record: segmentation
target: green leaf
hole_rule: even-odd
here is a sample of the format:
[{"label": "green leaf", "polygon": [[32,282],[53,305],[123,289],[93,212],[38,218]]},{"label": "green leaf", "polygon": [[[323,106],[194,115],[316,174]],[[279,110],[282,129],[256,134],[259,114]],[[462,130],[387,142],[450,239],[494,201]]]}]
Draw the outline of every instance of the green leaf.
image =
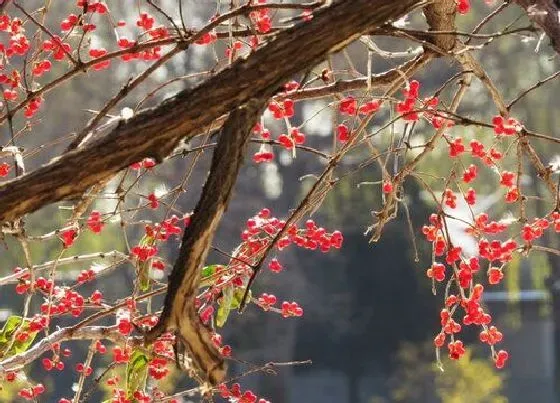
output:
[{"label": "green leaf", "polygon": [[[0,333],[0,350],[2,356],[5,357],[22,353],[29,349],[37,334],[37,332],[29,332],[29,321],[25,320],[23,324],[21,316],[10,316],[5,323]],[[28,332],[28,338],[24,341],[14,340],[15,331],[19,330]],[[5,351],[8,347],[9,351]]]},{"label": "green leaf", "polygon": [[153,237],[146,235],[144,235],[141,239],[139,243],[139,245],[143,247],[146,246],[153,246],[154,244],[155,239]]},{"label": "green leaf", "polygon": [[[230,307],[232,309],[236,309],[240,307],[241,303],[242,300],[245,293],[245,289],[240,288],[236,288],[234,292],[232,301]],[[249,290],[247,298],[247,300],[250,300],[252,295],[251,291]]]},{"label": "green leaf", "polygon": [[126,374],[126,384],[127,398],[132,399],[135,391],[144,389],[145,388],[148,371],[148,357],[143,352],[136,350],[132,353],[127,365]]},{"label": "green leaf", "polygon": [[139,287],[141,291],[148,291],[150,283],[149,270],[150,266],[150,260],[146,261],[142,261],[137,263],[138,267],[137,274],[138,275]]},{"label": "green leaf", "polygon": [[[21,342],[16,340],[14,344],[12,350],[11,348],[7,355],[13,355],[22,353],[28,350],[33,342],[37,334],[37,332],[32,332],[31,334],[30,332],[28,337],[25,341]],[[25,324],[24,330],[27,326]]]},{"label": "green leaf", "polygon": [[230,285],[223,288],[222,291],[222,297],[219,301],[219,306],[215,318],[217,327],[222,327],[226,322],[230,312],[233,299],[233,286]]},{"label": "green leaf", "polygon": [[0,333],[0,342],[7,342],[11,340],[11,337],[17,328],[21,323],[22,319],[20,316],[10,316],[4,324],[4,325]]},{"label": "green leaf", "polygon": [[212,277],[218,270],[221,266],[219,265],[210,265],[204,267],[201,272],[201,280],[200,287],[207,287],[213,284],[214,280]]}]

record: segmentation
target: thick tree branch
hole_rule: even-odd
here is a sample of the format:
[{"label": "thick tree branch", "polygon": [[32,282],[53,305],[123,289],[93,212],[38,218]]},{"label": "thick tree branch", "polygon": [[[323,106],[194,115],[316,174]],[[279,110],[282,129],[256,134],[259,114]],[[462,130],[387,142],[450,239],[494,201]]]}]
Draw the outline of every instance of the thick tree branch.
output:
[{"label": "thick tree branch", "polygon": [[90,187],[109,178],[122,169],[146,157],[153,157],[160,161],[171,152],[182,138],[190,138],[202,127],[208,125],[219,117],[252,98],[259,98],[265,90],[273,87],[278,88],[294,74],[306,67],[318,62],[328,53],[339,50],[363,33],[397,18],[411,10],[418,0],[402,0],[398,2],[382,0],[340,0],[329,7],[318,11],[312,21],[300,24],[279,33],[275,39],[243,60],[240,60],[196,88],[184,91],[155,108],[145,111],[126,121],[122,122],[108,135],[80,149],[68,153],[37,170],[0,186],[0,221],[11,221],[51,203],[79,196]]},{"label": "thick tree branch", "polygon": [[385,88],[391,86],[403,77],[403,71],[408,76],[412,76],[432,60],[435,54],[431,52],[426,52],[420,54],[401,65],[384,72],[376,74],[372,74],[371,77],[363,77],[345,80],[338,80],[332,83],[322,86],[301,89],[287,94],[286,96],[275,97],[275,99],[281,100],[287,98],[295,100],[301,100],[319,98],[346,91],[358,90],[367,88],[369,80],[370,88]]},{"label": "thick tree branch", "polygon": [[430,31],[446,31],[450,34],[442,35],[432,35],[431,42],[432,43],[442,50],[449,51],[453,49],[456,41],[456,35],[452,33],[456,30],[455,22],[456,6],[455,0],[435,0],[424,8],[424,12]]},{"label": "thick tree branch", "polygon": [[231,112],[222,130],[218,144],[214,152],[209,176],[205,184],[199,201],[193,213],[191,222],[183,237],[179,256],[169,277],[169,283],[162,314],[158,323],[146,336],[146,342],[151,343],[166,330],[175,330],[180,350],[185,346],[195,368],[200,371],[202,376],[214,384],[222,381],[225,376],[225,362],[211,340],[211,331],[200,322],[194,302],[200,284],[200,270],[206,259],[216,229],[228,205],[244,157],[245,149],[254,126],[265,107],[271,93],[266,93],[262,98],[251,100],[245,105]]}]

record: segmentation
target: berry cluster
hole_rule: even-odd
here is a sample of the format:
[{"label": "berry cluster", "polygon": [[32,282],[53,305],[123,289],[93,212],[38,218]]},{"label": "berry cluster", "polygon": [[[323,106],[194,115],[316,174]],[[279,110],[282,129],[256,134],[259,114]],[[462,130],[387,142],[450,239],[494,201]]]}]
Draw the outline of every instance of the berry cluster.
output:
[{"label": "berry cluster", "polygon": [[234,383],[230,388],[225,384],[219,384],[219,390],[220,396],[225,399],[229,399],[238,403],[271,403],[264,398],[260,398],[251,391],[249,390],[242,392],[240,384]]}]

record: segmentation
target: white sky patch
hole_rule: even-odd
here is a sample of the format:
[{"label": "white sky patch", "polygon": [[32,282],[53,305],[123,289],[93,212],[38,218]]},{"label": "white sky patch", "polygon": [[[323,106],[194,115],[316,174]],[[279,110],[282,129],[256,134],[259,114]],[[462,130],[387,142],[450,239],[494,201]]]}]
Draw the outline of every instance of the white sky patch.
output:
[{"label": "white sky patch", "polygon": [[264,172],[263,176],[263,181],[264,189],[266,196],[270,199],[277,199],[281,195],[282,191],[283,183],[282,178],[279,174],[277,165],[273,163],[267,163],[263,165]]},{"label": "white sky patch", "polygon": [[133,117],[134,115],[134,110],[128,107],[126,107],[122,109],[120,114],[122,119],[129,119]]},{"label": "white sky patch", "polygon": [[131,67],[130,69],[131,64],[127,64],[121,63],[118,68],[114,70],[114,75],[115,73],[116,78],[119,82],[124,81],[125,81],[130,77]]},{"label": "white sky patch", "polygon": [[469,87],[469,91],[471,95],[471,96],[475,97],[472,99],[476,99],[475,95],[477,95],[481,94],[486,91],[486,89],[482,83],[478,80],[473,80]]},{"label": "white sky patch", "polygon": [[556,65],[555,60],[548,55],[543,53],[543,54],[539,55],[539,63],[545,74],[551,74],[556,71]]},{"label": "white sky patch", "polygon": [[409,15],[406,15],[395,21],[392,25],[397,28],[403,28],[409,25],[408,16]]},{"label": "white sky patch", "polygon": [[[478,249],[477,243],[473,237],[469,236],[466,232],[468,225],[460,220],[448,219],[447,222],[447,226],[451,240],[454,245],[461,245],[464,254],[469,257],[477,255]],[[445,205],[444,211],[456,218],[464,220],[468,222],[472,222],[471,214],[467,204],[462,197],[457,196],[457,207],[454,209],[450,209]]]},{"label": "white sky patch", "polygon": [[165,184],[164,183],[160,183],[162,184],[157,185],[155,189],[154,188],[154,193],[157,198],[160,198],[168,193],[169,191]]},{"label": "white sky patch", "polygon": [[556,155],[554,156],[553,156],[549,163],[549,164],[554,172],[555,173],[556,173],[560,172],[560,155]]},{"label": "white sky patch", "polygon": [[166,66],[164,65],[163,65],[158,68],[152,73],[154,78],[158,81],[165,81],[168,77],[168,70]]},{"label": "white sky patch", "polygon": [[520,184],[525,186],[529,185],[533,182],[533,178],[530,175],[524,174],[520,176]]},{"label": "white sky patch", "polygon": [[10,316],[14,313],[10,310],[6,309],[2,309],[1,311],[0,309],[0,321],[2,321],[3,322],[7,320],[9,316]]},{"label": "white sky patch", "polygon": [[89,267],[97,273],[103,270],[108,267],[107,265],[99,262],[93,262],[91,266]]},{"label": "white sky patch", "polygon": [[90,48],[93,49],[98,49],[104,47],[104,42],[103,38],[99,37],[99,36],[94,34],[90,36]]},{"label": "white sky patch", "polygon": [[512,213],[508,211],[504,216],[503,218],[499,220],[499,222],[505,224],[509,225],[518,221],[518,217],[517,219]]},{"label": "white sky patch", "polygon": [[151,271],[150,269],[150,277],[155,280],[162,280],[166,275],[165,271],[161,270],[156,270],[152,269]]},{"label": "white sky patch", "polygon": [[185,53],[181,53],[181,54],[174,56],[171,60],[171,62],[176,71],[182,71],[190,60],[187,60],[187,57]]},{"label": "white sky patch", "polygon": [[190,61],[192,64],[192,68],[197,71],[203,69],[205,69],[206,65],[205,58],[205,54],[207,51],[206,46],[194,46],[188,51],[193,52],[192,59],[191,57]]},{"label": "white sky patch", "polygon": [[282,150],[279,152],[278,159],[279,163],[284,166],[288,166],[292,164],[293,163],[293,159],[292,154],[284,150]]},{"label": "white sky patch", "polygon": [[[411,147],[415,147],[408,151],[409,154],[412,158],[416,156],[424,150],[424,148],[419,146],[426,144],[426,139],[424,135],[420,134],[416,134],[410,137],[409,143]],[[442,149],[440,147],[436,147],[433,151],[434,151]]]},{"label": "white sky patch", "polygon": [[544,16],[548,14],[548,13],[544,8],[540,7],[537,5],[533,4],[528,7],[527,10],[528,15],[533,17],[540,16]]},{"label": "white sky patch", "polygon": [[22,155],[20,152],[18,152],[14,154],[16,164],[19,168],[24,169],[24,163]]},{"label": "white sky patch", "polygon": [[[105,193],[109,196],[106,198],[102,198],[97,200],[95,204],[95,209],[101,211],[101,212],[114,211],[118,203],[118,199],[114,194],[118,185],[120,178],[113,178],[109,183],[106,188]],[[110,222],[120,222],[120,217],[118,221],[114,221],[111,218]]]},{"label": "white sky patch", "polygon": [[322,136],[327,136],[331,135],[333,130],[332,123],[332,110],[327,102],[320,100],[317,101],[305,103],[302,109],[302,117],[305,124],[303,131],[315,134]]},{"label": "white sky patch", "polygon": [[121,221],[121,217],[120,213],[115,213],[117,214],[112,215],[110,219],[109,220],[110,223],[119,223]]}]

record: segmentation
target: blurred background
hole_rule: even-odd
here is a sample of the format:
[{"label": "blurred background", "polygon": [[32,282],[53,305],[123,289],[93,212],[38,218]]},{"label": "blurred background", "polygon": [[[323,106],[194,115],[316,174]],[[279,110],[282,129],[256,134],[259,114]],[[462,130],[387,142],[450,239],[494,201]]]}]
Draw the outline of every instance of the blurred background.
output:
[{"label": "blurred background", "polygon": [[[243,379],[242,384],[275,403],[497,402],[555,402],[560,380],[560,297],[560,260],[555,255],[533,254],[528,258],[517,257],[505,268],[505,281],[486,295],[485,303],[505,336],[502,346],[510,352],[509,364],[502,372],[495,369],[488,349],[477,342],[477,331],[467,331],[463,338],[468,344],[468,354],[458,363],[443,359],[445,371],[437,369],[432,340],[438,331],[443,289],[435,297],[424,271],[431,263],[429,246],[420,232],[434,206],[413,180],[405,184],[412,231],[403,208],[378,243],[370,244],[364,233],[372,222],[372,213],[381,206],[380,185],[363,184],[380,180],[379,166],[372,164],[350,175],[360,161],[367,159],[367,152],[356,151],[336,173],[342,178],[312,218],[329,230],[340,229],[345,238],[342,250],[328,253],[287,249],[278,256],[286,268],[280,275],[267,271],[256,282],[254,294],[273,293],[281,300],[297,300],[305,311],[304,317],[285,319],[252,306],[242,315],[233,314],[221,334],[233,350],[232,374],[239,374],[268,362],[311,360],[312,364],[297,366],[279,366],[275,375],[258,372]],[[313,182],[307,175],[320,173],[326,162],[311,154],[276,152],[275,163],[256,165],[248,159],[239,178],[236,193],[214,244],[226,252],[235,249],[246,220],[265,206],[280,218],[289,214]],[[144,70],[148,64],[112,62],[110,70],[79,76],[48,94],[42,111],[33,121],[32,135],[23,136],[19,145],[29,150],[77,130],[118,91],[126,79]],[[546,37],[540,45],[536,37],[514,35],[498,39],[476,54],[507,99],[558,69],[557,56],[550,50]],[[123,107],[133,108],[147,93],[169,79],[206,71],[218,64],[226,47],[218,43],[215,48],[194,46],[156,72],[113,111],[116,116]],[[517,104],[511,114],[532,129],[555,137],[560,123],[558,81],[552,81]],[[332,97],[299,103],[292,124],[303,125],[308,145],[329,152],[338,118],[328,107]],[[130,294],[134,273],[133,267],[125,265],[81,289],[86,296],[98,287],[110,301]],[[30,367],[29,377],[48,386],[45,401],[56,401],[69,393],[78,378],[76,372],[46,373],[39,362]],[[137,190],[140,194],[175,185],[193,159],[178,157],[156,168]],[[126,249],[122,233],[116,224],[107,227],[102,236],[83,233],[70,254]],[[486,180],[496,174],[486,169],[479,181],[479,212],[486,211],[495,220],[512,218],[492,182]],[[28,231],[37,236],[61,226],[69,215],[64,203],[43,209],[27,218]],[[433,62],[416,77],[422,84],[421,96],[427,96],[458,71],[457,66],[445,60]],[[459,112],[488,121],[496,113],[483,88],[475,81]],[[205,153],[197,164],[187,192],[178,202],[182,212],[193,209],[208,168],[210,153]],[[201,27],[216,10],[216,1],[184,0],[186,26]],[[18,244],[7,238],[0,256],[0,276],[6,275],[24,262]],[[424,162],[421,171],[441,176],[451,169],[443,142]],[[138,33],[133,29],[138,11],[135,2],[108,1],[111,11],[128,22],[130,39]],[[6,286],[0,293],[0,312],[4,318],[22,311],[23,298]],[[34,264],[53,259],[60,251],[60,240],[32,243],[32,257]],[[205,78],[200,76],[171,83],[144,104],[149,107]],[[473,1],[473,13],[457,18],[460,29],[467,32],[491,10],[483,1]],[[64,145],[54,144],[26,157],[27,170],[33,169],[64,150]],[[486,32],[494,32],[524,13],[513,4],[487,26]],[[92,36],[92,46],[115,49],[115,33],[99,24],[100,30]],[[415,43],[387,38],[373,38],[382,50],[401,51],[418,47]],[[54,30],[72,7],[65,2],[52,2],[48,18]],[[348,49],[356,70],[365,74],[367,54],[361,44]],[[335,55],[330,62],[336,78],[353,76],[345,57]],[[87,343],[72,342],[73,355],[65,362],[69,369],[85,358]],[[169,392],[189,387],[183,375],[177,372],[161,387]],[[546,162],[558,161],[560,150],[547,144],[534,143]],[[389,59],[373,55],[375,73],[402,63],[406,59]],[[451,132],[462,137],[488,139],[491,133],[456,127]],[[529,170],[522,180],[531,195],[545,194]],[[453,236],[471,253],[474,244],[461,227],[453,228]],[[91,265],[87,262],[60,268],[69,280]],[[428,126],[418,125],[410,142],[419,143],[430,133]],[[177,19],[176,0],[161,0],[160,6]],[[143,225],[127,227],[131,243],[142,237]],[[178,250],[178,241],[168,243],[163,253],[171,262]],[[390,112],[386,109],[373,120],[371,132],[387,121]],[[285,129],[267,115],[266,126],[276,135]],[[94,207],[102,212],[111,210],[115,200],[100,200]],[[528,216],[547,213],[546,204],[535,202]],[[107,388],[89,394],[88,401],[103,401]],[[1,402],[17,399],[9,388],[0,392]],[[101,371],[111,358],[98,357],[93,365]],[[208,263],[225,263],[222,256],[213,253]],[[551,237],[544,240],[547,246],[558,247],[558,239]],[[43,2],[26,0],[25,7],[30,10]],[[2,143],[9,142],[8,128],[2,127]],[[377,142],[387,145],[388,137],[378,136]],[[420,16],[410,26],[424,26]],[[433,187],[443,190],[443,184],[434,180]],[[75,322],[62,320],[56,324],[62,326]],[[41,301],[33,300],[35,312]],[[522,16],[519,25],[529,23]],[[222,1],[222,11],[230,2]],[[315,68],[319,73],[327,64]],[[252,145],[251,155],[259,148]],[[450,91],[442,94],[448,100]]]}]

